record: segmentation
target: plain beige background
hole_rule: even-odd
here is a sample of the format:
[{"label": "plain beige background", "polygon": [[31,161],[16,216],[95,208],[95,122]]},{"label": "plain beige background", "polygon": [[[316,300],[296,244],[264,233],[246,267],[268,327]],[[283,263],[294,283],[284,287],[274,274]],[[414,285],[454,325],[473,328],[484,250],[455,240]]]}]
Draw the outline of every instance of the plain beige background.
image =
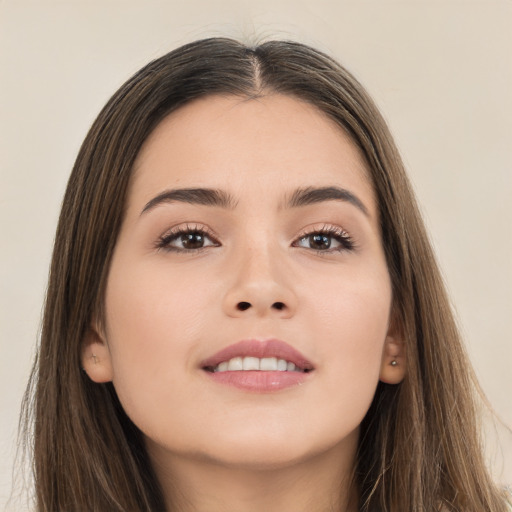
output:
[{"label": "plain beige background", "polygon": [[[387,118],[401,150],[420,201],[467,342],[468,350],[489,401],[508,426],[512,423],[512,0],[365,1],[321,0],[210,0],[166,1],[79,0],[57,1],[0,0],[0,385],[0,506],[4,509],[10,489],[19,404],[28,375],[38,331],[54,231],[64,187],[80,143],[92,121],[108,98],[128,77],[149,60],[191,40],[214,35],[226,35],[251,41],[273,38],[290,38],[311,44],[339,59],[365,84]],[[497,426],[501,447],[495,447],[494,427],[488,430],[490,464],[499,482],[512,483],[512,434]],[[20,505],[9,505],[9,510],[21,510]]]}]

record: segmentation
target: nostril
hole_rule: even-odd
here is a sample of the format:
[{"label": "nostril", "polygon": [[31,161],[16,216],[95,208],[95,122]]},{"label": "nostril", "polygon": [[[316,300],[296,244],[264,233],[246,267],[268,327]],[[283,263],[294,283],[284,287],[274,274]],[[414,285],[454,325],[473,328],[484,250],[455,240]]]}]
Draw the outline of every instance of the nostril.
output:
[{"label": "nostril", "polygon": [[283,310],[285,308],[285,304],[281,302],[275,302],[272,307],[278,310]]},{"label": "nostril", "polygon": [[251,306],[251,304],[247,302],[239,302],[237,306],[237,309],[241,311],[244,311],[250,308]]}]

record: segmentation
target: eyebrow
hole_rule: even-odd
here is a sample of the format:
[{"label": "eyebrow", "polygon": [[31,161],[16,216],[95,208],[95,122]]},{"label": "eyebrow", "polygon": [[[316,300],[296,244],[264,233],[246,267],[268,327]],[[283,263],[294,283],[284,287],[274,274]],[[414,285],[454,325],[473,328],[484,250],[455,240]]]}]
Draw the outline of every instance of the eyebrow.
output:
[{"label": "eyebrow", "polygon": [[[234,197],[224,190],[207,188],[185,188],[181,189],[176,189],[166,190],[149,201],[141,211],[141,215],[153,209],[157,206],[164,203],[181,202],[191,204],[218,207],[229,209],[235,209],[237,202]],[[332,200],[346,202],[355,206],[367,216],[370,216],[367,208],[359,198],[346,189],[334,186],[327,187],[310,187],[300,188],[294,191],[285,203],[285,207],[289,209],[296,208],[313,204]]]},{"label": "eyebrow", "polygon": [[294,191],[287,203],[287,208],[294,208],[331,200],[346,202],[352,204],[369,217],[370,215],[368,210],[362,201],[355,195],[346,189],[334,186],[328,187],[319,187],[321,188],[309,187],[301,188]]},{"label": "eyebrow", "polygon": [[185,188],[181,189],[174,189],[165,191],[152,199],[145,205],[141,213],[145,213],[163,203],[180,202],[199,205],[214,206],[230,209],[234,209],[236,205],[235,199],[229,194],[223,190],[206,188]]}]

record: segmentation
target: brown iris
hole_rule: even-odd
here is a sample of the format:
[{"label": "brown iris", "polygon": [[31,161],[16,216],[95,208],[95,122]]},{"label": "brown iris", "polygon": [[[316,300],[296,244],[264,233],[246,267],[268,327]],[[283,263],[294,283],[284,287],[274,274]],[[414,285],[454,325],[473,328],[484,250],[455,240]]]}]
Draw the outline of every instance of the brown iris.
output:
[{"label": "brown iris", "polygon": [[180,240],[182,244],[184,249],[196,249],[204,247],[204,235],[200,232],[195,231],[193,232],[185,233],[180,236]]},{"label": "brown iris", "polygon": [[309,242],[311,248],[317,250],[322,250],[329,249],[331,245],[331,237],[320,233],[316,233],[318,234],[313,234],[308,236]]}]

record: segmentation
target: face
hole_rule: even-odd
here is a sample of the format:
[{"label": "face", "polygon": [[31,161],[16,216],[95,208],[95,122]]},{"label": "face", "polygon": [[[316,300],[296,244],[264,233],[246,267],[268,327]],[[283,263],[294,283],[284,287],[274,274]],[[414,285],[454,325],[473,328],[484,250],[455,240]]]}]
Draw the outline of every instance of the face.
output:
[{"label": "face", "polygon": [[96,329],[83,348],[84,365],[90,377],[97,382],[112,381],[126,413],[144,434],[151,452],[168,457],[191,456],[226,464],[259,466],[287,464],[356,444],[358,427],[370,405],[379,379],[393,383],[402,379],[401,369],[390,362],[400,357],[400,342],[390,326],[391,287],[380,237],[376,200],[360,153],[343,131],[314,107],[283,95],[270,95],[254,101],[232,97],[210,97],[193,102],[167,117],[148,138],[136,161],[124,222],[118,239],[107,284],[105,326]]}]

